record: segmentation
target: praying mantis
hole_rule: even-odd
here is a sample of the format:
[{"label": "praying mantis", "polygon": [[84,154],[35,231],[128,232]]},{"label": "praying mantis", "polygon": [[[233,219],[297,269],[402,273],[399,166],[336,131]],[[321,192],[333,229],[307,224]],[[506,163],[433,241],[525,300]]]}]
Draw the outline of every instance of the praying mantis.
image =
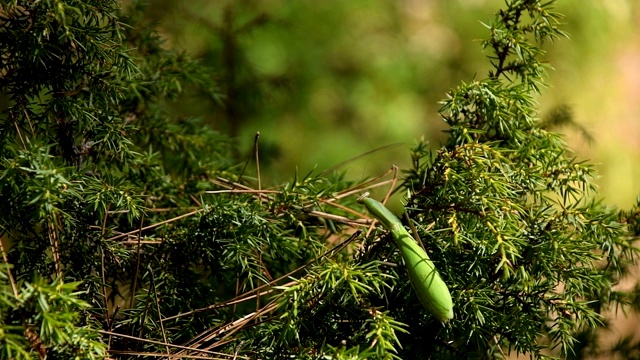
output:
[{"label": "praying mantis", "polygon": [[442,322],[447,322],[454,317],[452,299],[447,286],[441,278],[434,265],[424,250],[403,226],[400,220],[380,202],[369,197],[367,192],[358,198],[358,202],[363,203],[367,209],[392,235],[404,261],[409,275],[409,279],[421,302],[425,307],[429,311]]}]

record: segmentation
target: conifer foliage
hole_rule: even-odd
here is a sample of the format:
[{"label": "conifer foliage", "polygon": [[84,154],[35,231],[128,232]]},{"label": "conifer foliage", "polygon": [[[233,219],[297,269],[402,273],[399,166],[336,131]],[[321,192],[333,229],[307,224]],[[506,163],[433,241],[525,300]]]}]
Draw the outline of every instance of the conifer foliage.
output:
[{"label": "conifer foliage", "polygon": [[593,200],[595,174],[590,165],[576,160],[558,134],[551,133],[537,126],[533,95],[540,90],[544,66],[539,57],[543,52],[538,45],[564,35],[558,27],[560,15],[552,12],[550,4],[534,1],[511,1],[488,26],[491,37],[483,43],[493,67],[487,78],[462,85],[450,92],[440,113],[451,129],[448,144],[436,151],[429,151],[424,143],[414,147],[414,167],[408,174],[405,185],[411,194],[407,206],[411,219],[422,225],[431,224],[438,232],[424,230],[425,243],[442,263],[454,287],[459,323],[441,330],[441,334],[453,340],[450,349],[454,354],[458,351],[456,339],[465,339],[465,347],[473,346],[490,357],[509,350],[541,357],[545,348],[556,349],[559,356],[565,357],[573,353],[576,332],[604,324],[600,312],[617,305],[618,299],[610,289],[623,275],[636,250],[626,238],[614,212],[606,209]]},{"label": "conifer foliage", "polygon": [[599,351],[592,341],[605,322],[601,312],[634,302],[634,295],[611,290],[634,260],[638,210],[617,213],[595,202],[594,171],[587,163],[576,161],[560,136],[539,125],[533,96],[543,88],[544,70],[542,44],[563,36],[552,1],[510,0],[487,27],[490,36],[483,44],[493,68],[486,77],[459,85],[442,103],[441,115],[450,128],[447,142],[438,150],[419,142],[412,150],[413,167],[405,170],[400,193],[407,194],[404,224],[419,238],[450,289],[454,305],[454,319],[442,324],[425,310],[412,289],[400,255],[385,230],[374,226],[354,198],[368,189],[396,181],[376,179],[354,183],[337,174],[296,174],[288,183],[264,190],[258,169],[255,174],[239,161],[232,141],[193,118],[171,115],[166,106],[183,94],[195,91],[204,100],[224,107],[227,84],[214,82],[216,69],[205,69],[186,55],[169,50],[141,15],[142,6],[135,2],[122,11],[117,1],[11,1],[0,3],[0,227],[2,262],[0,269],[0,359],[196,358],[201,359],[395,359],[505,358],[509,353],[566,358]]}]

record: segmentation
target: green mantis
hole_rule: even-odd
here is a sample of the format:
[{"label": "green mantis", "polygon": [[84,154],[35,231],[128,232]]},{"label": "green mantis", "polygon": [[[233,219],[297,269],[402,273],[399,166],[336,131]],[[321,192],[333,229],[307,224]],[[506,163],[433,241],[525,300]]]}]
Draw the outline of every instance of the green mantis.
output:
[{"label": "green mantis", "polygon": [[376,219],[380,221],[386,229],[390,231],[406,265],[409,279],[421,302],[428,310],[443,323],[453,318],[453,305],[451,296],[447,286],[441,278],[432,262],[422,247],[418,245],[396,216],[381,203],[368,197],[367,192],[358,199]]}]

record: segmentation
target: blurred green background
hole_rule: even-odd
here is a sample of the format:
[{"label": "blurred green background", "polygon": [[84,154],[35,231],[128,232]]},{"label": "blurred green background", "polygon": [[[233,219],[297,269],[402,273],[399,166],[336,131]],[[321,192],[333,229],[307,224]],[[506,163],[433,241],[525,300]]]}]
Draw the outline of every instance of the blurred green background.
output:
[{"label": "blurred green background", "polygon": [[[150,25],[157,26],[168,47],[187,52],[211,68],[225,95],[225,106],[189,90],[177,103],[168,105],[173,112],[203,118],[215,128],[236,138],[244,151],[239,158],[250,156],[255,132],[260,131],[260,153],[262,173],[268,185],[291,179],[296,169],[303,174],[313,169],[323,170],[376,148],[396,144],[355,160],[343,168],[352,179],[374,176],[388,169],[394,164],[406,167],[410,162],[409,146],[422,137],[437,147],[445,136],[445,126],[438,116],[439,102],[450,88],[486,76],[489,65],[478,40],[487,37],[487,29],[483,26],[504,3],[496,0],[328,0],[320,1],[298,0],[191,0],[186,2],[149,0],[144,16]],[[545,45],[548,63],[556,69],[549,72],[548,86],[538,98],[541,118],[558,106],[568,105],[578,123],[594,138],[592,142],[574,127],[559,128],[578,157],[596,164],[601,177],[598,181],[605,204],[629,208],[640,191],[640,0],[558,0],[557,11],[565,15],[565,29],[572,38]]]}]

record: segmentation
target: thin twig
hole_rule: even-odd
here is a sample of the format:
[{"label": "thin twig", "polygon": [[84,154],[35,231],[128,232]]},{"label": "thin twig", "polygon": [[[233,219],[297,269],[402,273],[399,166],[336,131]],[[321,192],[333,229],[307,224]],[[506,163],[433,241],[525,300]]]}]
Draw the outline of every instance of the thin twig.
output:
[{"label": "thin twig", "polygon": [[244,325],[254,320],[267,313],[274,311],[277,307],[277,299],[275,299],[263,308],[257,311],[231,323],[229,327],[221,329],[210,337],[210,339],[220,335],[226,332],[229,332],[218,341],[205,349],[207,350],[218,347],[222,345],[227,342],[225,340],[243,328]]},{"label": "thin twig", "polygon": [[[159,357],[167,357],[168,354],[160,353],[129,351],[111,350],[110,353],[114,355],[125,355],[138,356]],[[169,358],[172,359],[179,359],[187,357],[190,359],[215,359],[226,360],[230,358],[234,359],[233,355],[224,355],[230,357],[222,357],[224,358],[199,355],[188,355],[182,356],[174,355],[170,355]]]},{"label": "thin twig", "polygon": [[373,218],[367,230],[365,237],[368,238],[375,227],[377,222],[377,219]]},{"label": "thin twig", "polygon": [[[238,178],[237,182],[239,183],[244,175],[249,163],[251,159],[251,156],[249,156],[246,161],[238,177]],[[257,147],[258,141],[260,134],[261,133],[257,132],[254,138],[253,152],[257,161]],[[258,174],[258,181],[260,187],[260,179]]]},{"label": "thin twig", "polygon": [[[190,210],[195,209],[199,209],[202,207],[200,206],[193,206],[191,207],[176,207],[170,208],[172,207],[166,208],[147,208],[146,207],[145,212],[167,212],[179,210],[183,210],[187,209]],[[131,211],[129,210],[115,210],[113,211],[107,211],[108,214],[115,214],[128,213]]]},{"label": "thin twig", "polygon": [[[361,218],[366,218],[365,215],[347,207],[334,203],[334,201],[347,197],[365,190],[385,185],[391,183],[391,188],[388,194],[392,192],[397,180],[397,168],[396,165],[381,175],[371,180],[348,189],[334,196],[327,199],[320,199],[320,202],[337,207],[343,210],[356,215]],[[219,178],[213,182],[220,186],[227,187],[227,190],[205,191],[205,193],[213,194],[220,193],[250,193],[257,194],[261,201],[265,198],[271,200],[266,194],[272,193],[279,194],[283,192],[275,190],[256,190],[244,185],[236,183],[223,178]],[[354,226],[361,226],[371,224],[370,220],[354,220],[344,217],[314,210],[308,212],[308,214],[337,221]],[[371,183],[387,175],[392,172],[395,172],[393,179],[372,184]],[[302,205],[303,209],[312,206],[311,202]],[[242,189],[235,189],[239,187]]]},{"label": "thin twig", "polygon": [[[271,193],[278,194],[282,193],[281,191],[271,190],[264,190],[242,189],[243,190],[235,189],[225,190],[205,191],[205,193],[213,194],[224,193],[253,193],[258,194]],[[340,216],[317,211],[310,211],[309,214],[314,215],[319,217],[328,218],[339,221],[345,223],[357,223],[359,220],[352,220],[345,217]],[[362,218],[365,217],[363,214],[344,206],[333,202],[337,198],[332,198],[327,200],[323,199],[319,200],[322,202],[349,212]]]},{"label": "thin twig", "polygon": [[[347,207],[334,203],[334,201],[347,197],[365,190],[385,185],[391,183],[392,185],[390,194],[397,180],[397,167],[394,167],[375,179],[376,180],[387,175],[395,169],[396,173],[392,179],[366,186],[361,186],[372,182],[369,181],[358,186],[351,188],[328,199],[319,199],[323,203],[337,207],[343,210],[356,215],[361,218],[357,220],[353,220],[346,217],[313,210],[306,212],[310,215],[337,221],[354,226],[361,226],[371,224],[371,220],[360,220],[367,217],[365,215]],[[260,200],[263,200],[265,194],[271,193],[278,194],[283,192],[275,190],[255,190],[243,185],[231,182],[228,180],[219,178],[219,181],[224,181],[222,186],[230,188],[226,190],[205,191],[205,193],[213,194],[222,193],[250,193],[257,194]],[[301,206],[304,208],[311,206],[311,202]],[[237,189],[234,187],[242,187],[242,189]]]},{"label": "thin twig", "polygon": [[[140,318],[140,323],[138,335],[141,339],[142,338],[144,329],[145,329],[145,323],[146,323],[150,305],[151,301],[150,296],[152,289],[150,285],[147,290],[145,306],[141,317]],[[136,345],[136,351],[138,347]],[[166,343],[166,338],[165,341]]]},{"label": "thin twig", "polygon": [[160,226],[169,223],[179,220],[186,217],[191,216],[200,212],[204,210],[202,208],[197,210],[193,211],[173,218],[156,223],[145,227],[115,236],[106,240],[111,241],[116,240],[124,237]]},{"label": "thin twig", "polygon": [[189,194],[190,198],[194,201],[199,208],[203,207],[202,206],[202,203],[191,194]]},{"label": "thin twig", "polygon": [[[160,309],[159,300],[156,286],[155,277],[151,265],[149,265],[148,268],[150,272],[151,279],[151,283],[153,290],[156,304],[156,308],[161,329],[163,337],[163,341],[167,344],[167,339],[166,332],[164,326]],[[170,351],[169,347],[165,345],[166,351],[168,355],[170,355]]]},{"label": "thin twig", "polygon": [[[240,279],[239,276],[236,280],[235,295],[236,299],[239,295],[240,287]],[[236,304],[234,304],[232,308],[232,314],[235,314],[236,310]]]},{"label": "thin twig", "polygon": [[[255,191],[255,189],[244,185],[218,176],[215,180],[211,180],[213,184],[226,188],[231,190],[239,188],[241,189]],[[262,200],[270,201],[274,199],[266,195],[265,191],[255,193]]]},{"label": "thin twig", "polygon": [[417,231],[413,222],[409,217],[407,212],[405,210],[404,215],[405,219],[407,222],[412,232],[414,238],[422,248],[426,251],[426,249]]},{"label": "thin twig", "polygon": [[[267,267],[264,263],[262,259],[262,251],[258,251],[257,257],[259,262],[260,268],[264,275],[267,280],[267,283],[273,281],[273,278],[269,271]],[[258,291],[256,298],[256,310],[257,312],[260,308],[260,304],[261,296],[259,292]]]},{"label": "thin twig", "polygon": [[48,233],[52,249],[52,253],[56,274],[60,278],[62,278],[62,271],[59,253],[58,247],[57,234],[55,224],[51,218],[48,222]]},{"label": "thin twig", "polygon": [[228,179],[220,177],[218,177],[214,180],[211,180],[213,183],[219,186],[228,188],[229,189],[233,189],[237,188],[255,190],[250,187],[237,182],[232,181]]},{"label": "thin twig", "polygon": [[[107,324],[110,324],[111,320],[110,320],[108,304],[108,299],[106,286],[105,263],[105,259],[104,250],[101,243],[100,249],[101,257],[101,276],[102,282],[101,286],[104,299],[105,312],[105,316]],[[105,214],[103,220],[101,231],[101,237],[103,237],[106,231],[106,227],[110,206],[110,202],[107,206]]]},{"label": "thin twig", "polygon": [[[144,342],[153,344],[157,345],[161,345],[168,346],[173,348],[192,351],[207,354],[220,356],[231,357],[233,356],[228,354],[217,352],[197,349],[179,345],[171,344],[169,343],[146,339],[128,335],[102,330],[98,330],[99,333],[112,336]],[[244,359],[249,359],[246,357],[241,357]],[[172,355],[172,357],[179,356],[177,355]]]},{"label": "thin twig", "polygon": [[24,112],[25,116],[27,120],[31,131],[31,135],[34,136],[35,136],[35,132],[33,127],[31,119],[26,108],[25,107]]},{"label": "thin twig", "polygon": [[[385,184],[387,183],[391,183],[391,185],[388,191],[383,200],[382,204],[385,205],[388,200],[390,196],[393,192],[395,187],[396,181],[397,183],[398,167],[394,164],[391,169],[385,173],[385,175],[389,173],[390,172],[394,172],[393,178],[384,182]],[[367,231],[366,236],[367,237],[370,235],[374,228],[375,227],[376,219],[374,218],[370,226]],[[377,184],[381,184],[383,183],[379,183]]]},{"label": "thin twig", "polygon": [[281,194],[282,192],[283,191],[271,190],[265,190],[243,189],[228,189],[226,190],[220,190],[204,191],[204,193],[210,194],[231,193],[247,193],[266,194],[266,193]]},{"label": "thin twig", "polygon": [[[119,312],[121,308],[121,305],[116,305],[116,307],[112,316],[112,320],[114,320]],[[113,328],[114,321],[112,321],[112,322],[109,326],[109,330],[110,332]]]},{"label": "thin twig", "polygon": [[401,143],[395,143],[393,144],[385,145],[365,152],[361,154],[349,159],[342,162],[334,166],[323,171],[319,174],[319,176],[323,176],[332,171],[350,162],[354,161],[363,157],[382,150],[403,145],[405,144]]},{"label": "thin twig", "polygon": [[154,245],[161,244],[164,242],[161,240],[123,240],[125,241],[120,242],[120,244],[127,245],[146,245],[144,244],[150,245]]},{"label": "thin twig", "polygon": [[333,197],[329,199],[326,200],[328,201],[333,201],[341,199],[361,192],[365,190],[368,190],[374,188],[380,187],[386,185],[390,183],[395,183],[394,179],[389,179],[391,180],[388,180],[377,183],[367,186],[359,186],[352,188],[352,190],[341,192],[340,194]]},{"label": "thin twig", "polygon": [[140,265],[141,257],[141,245],[140,243],[142,230],[145,216],[144,217],[144,213],[141,217],[140,225],[138,233],[137,255],[136,266],[136,270],[134,276],[132,280],[131,297],[130,304],[129,308],[133,308],[134,303],[135,299],[135,295],[137,286],[137,282],[139,274]]},{"label": "thin twig", "polygon": [[321,202],[328,205],[338,208],[354,215],[358,217],[359,218],[365,218],[368,217],[364,214],[346,206],[330,201],[324,200],[325,199],[320,199]]},{"label": "thin twig", "polygon": [[22,144],[24,150],[25,149],[26,151],[27,147],[26,144],[19,127],[16,121],[14,119],[14,124],[16,128],[18,136]]},{"label": "thin twig", "polygon": [[398,168],[395,164],[392,166],[392,170],[394,173],[390,187],[382,203],[386,205],[386,203],[391,195],[395,188],[395,185],[397,181],[398,177]]},{"label": "thin twig", "polygon": [[365,219],[357,219],[355,220],[345,217],[328,213],[313,210],[307,212],[307,214],[318,217],[337,221],[343,223],[355,226],[364,226],[369,225],[371,220]]},{"label": "thin twig", "polygon": [[110,206],[110,202],[107,206],[101,229],[101,234],[103,237],[106,231],[106,227],[108,216],[110,212],[109,213]]},{"label": "thin twig", "polygon": [[[121,305],[117,305],[115,309],[111,318],[112,320],[110,324],[108,324],[109,328],[108,326],[109,331],[113,330],[113,326],[115,322],[116,317],[119,312]],[[111,348],[113,338],[112,335],[109,335],[108,340],[108,348]]]},{"label": "thin twig", "polygon": [[[276,309],[277,305],[276,298],[266,306],[258,311],[246,315],[239,319],[235,320],[232,322],[221,326],[206,330],[197,336],[188,343],[190,347],[197,347],[213,339],[222,334],[227,333],[225,336],[215,343],[203,349],[208,350],[218,347],[227,342],[227,338],[243,328],[244,325],[261,316]],[[185,351],[181,351],[176,354],[181,355],[185,353]]]},{"label": "thin twig", "polygon": [[[233,305],[248,301],[255,298],[259,295],[264,296],[275,291],[277,289],[269,289],[264,291],[256,292],[256,290],[264,288],[268,286],[272,286],[276,282],[280,280],[285,277],[283,277],[276,279],[269,284],[265,284],[253,290],[244,293],[230,300],[220,303],[215,304],[202,308],[197,309],[184,313],[179,314],[174,316],[164,318],[165,321],[167,321],[205,311],[208,311]],[[295,283],[295,280],[290,282],[280,286],[287,286],[291,285]],[[296,271],[294,271],[289,274],[292,274]],[[255,292],[255,294],[251,294]]]},{"label": "thin twig", "polygon": [[[19,294],[18,292],[17,285],[11,271],[11,267],[7,265],[7,272],[12,289],[15,298],[18,298]],[[10,265],[8,259],[7,251],[6,250],[4,246],[3,240],[3,236],[9,233],[7,233],[3,231],[0,235],[0,251],[2,252],[3,260],[5,264]]]},{"label": "thin twig", "polygon": [[[227,190],[209,191],[205,191],[205,193],[215,194],[216,193],[253,193],[257,195],[261,201],[266,199],[268,201],[273,199],[266,194],[279,194],[283,192],[275,190],[257,190],[230,180],[219,177],[215,180],[212,180],[213,183],[219,186],[227,188]],[[325,203],[330,203],[363,191],[364,190],[375,188],[391,183],[395,184],[395,180],[392,179],[368,185],[386,176],[394,170],[392,168],[381,175],[375,178],[345,190],[332,197],[321,200]],[[304,208],[311,206],[311,202],[303,205]],[[238,190],[239,188],[243,190]]]},{"label": "thin twig", "polygon": [[[273,291],[273,288],[263,292],[260,291],[265,288],[274,286],[280,281],[289,277],[315,263],[321,259],[332,256],[335,253],[339,252],[362,233],[362,231],[358,230],[347,239],[333,248],[328,250],[317,258],[283,275],[267,284],[262,285],[252,290],[246,292],[234,298],[221,303],[215,304],[202,308],[192,310],[188,312],[165,318],[165,321],[171,320],[195,314],[200,312],[212,310],[228,306],[253,299],[258,295],[251,295],[258,292],[263,296]],[[280,286],[287,286],[296,282],[294,281]]]},{"label": "thin twig", "polygon": [[258,190],[262,190],[261,181],[260,163],[259,158],[259,143],[260,133],[258,130],[255,135],[254,142],[254,150],[256,165],[257,174],[258,186]]},{"label": "thin twig", "polygon": [[105,264],[105,258],[104,251],[101,246],[100,248],[101,258],[101,276],[102,282],[101,286],[102,290],[102,294],[104,299],[105,315],[105,317],[107,324],[110,324],[110,320],[108,303],[108,299],[106,287]]}]

